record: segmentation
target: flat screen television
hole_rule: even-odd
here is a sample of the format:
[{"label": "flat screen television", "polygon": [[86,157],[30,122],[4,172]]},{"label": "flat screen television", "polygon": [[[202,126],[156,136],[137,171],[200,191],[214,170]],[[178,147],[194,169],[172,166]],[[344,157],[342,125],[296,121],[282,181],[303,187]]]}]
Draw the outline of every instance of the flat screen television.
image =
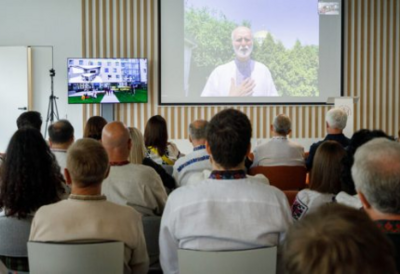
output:
[{"label": "flat screen television", "polygon": [[115,104],[124,103],[148,103],[148,94],[147,59],[143,58],[67,58],[68,74],[68,104],[96,104],[111,103]]}]

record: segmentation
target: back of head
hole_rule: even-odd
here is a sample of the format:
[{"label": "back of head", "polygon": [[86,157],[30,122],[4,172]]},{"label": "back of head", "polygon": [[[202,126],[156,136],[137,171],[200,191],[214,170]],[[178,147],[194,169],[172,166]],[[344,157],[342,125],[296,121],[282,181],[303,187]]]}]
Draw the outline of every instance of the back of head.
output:
[{"label": "back of head", "polygon": [[283,114],[279,114],[274,118],[273,125],[274,130],[277,134],[281,135],[285,135],[285,136],[289,134],[291,130],[291,121],[289,117]]},{"label": "back of head", "polygon": [[108,169],[108,157],[104,148],[99,141],[89,138],[85,138],[77,141],[68,149],[67,158],[67,168],[71,176],[72,182],[80,187],[86,187],[100,184],[104,179]]},{"label": "back of head", "polygon": [[231,109],[227,109],[220,112],[213,117],[208,125],[207,134],[207,141],[210,148],[213,160],[225,169],[228,169],[236,167],[243,162],[248,151],[250,144],[252,129],[251,124],[247,116],[243,113],[237,110]]},{"label": "back of head", "polygon": [[41,115],[39,112],[35,111],[28,111],[23,113],[18,117],[17,121],[17,125],[18,129],[25,127],[32,127],[40,131],[41,130],[42,120]]},{"label": "back of head", "polygon": [[197,140],[206,139],[208,121],[204,120],[196,120],[189,125],[189,135],[190,135],[192,140]]},{"label": "back of head", "polygon": [[145,129],[144,135],[145,145],[148,147],[153,146],[151,147],[157,148],[158,152],[160,156],[164,155],[166,151],[168,139],[167,125],[165,120],[163,117],[159,115],[155,115],[150,118],[147,123]]},{"label": "back of head", "polygon": [[343,110],[339,108],[331,108],[326,114],[326,121],[328,124],[330,128],[335,129],[343,130],[346,126],[347,122],[347,113]]},{"label": "back of head", "polygon": [[107,124],[107,120],[100,116],[91,116],[86,123],[83,137],[86,138],[92,138],[96,140],[101,140],[101,136],[103,128]]},{"label": "back of head", "polygon": [[67,143],[72,141],[74,137],[74,129],[71,123],[67,120],[60,120],[56,122],[55,122],[49,126],[48,130],[49,134],[50,141],[53,143],[58,144],[62,144]]},{"label": "back of head", "polygon": [[129,161],[132,163],[137,164],[142,164],[143,160],[146,155],[146,149],[144,145],[144,141],[142,133],[136,128],[132,127],[128,127],[129,134],[132,141],[132,145],[130,153]]},{"label": "back of head", "polygon": [[60,172],[60,169],[54,157],[42,136],[38,130],[31,127],[23,127],[14,133],[9,143],[6,154],[5,161],[2,163],[0,173],[0,208],[4,208],[7,215],[12,216],[25,217],[36,210],[41,206],[59,201],[59,196],[64,192],[62,186],[63,178]]},{"label": "back of head", "polygon": [[285,273],[292,274],[301,274],[306,273],[310,274],[329,273],[335,274],[350,273],[362,273],[366,274],[383,273],[396,273],[394,259],[393,248],[385,236],[364,212],[341,205],[332,203],[333,204],[327,204],[319,208],[313,213],[306,215],[301,221],[297,222],[289,229],[283,248],[283,258]]},{"label": "back of head", "polygon": [[342,163],[342,159],[345,157],[346,153],[345,149],[336,141],[324,141],[318,148],[315,155],[311,171],[310,180],[310,189],[317,191],[321,193],[329,193],[336,194],[341,191],[341,173],[343,169]]},{"label": "back of head", "polygon": [[354,163],[352,169],[352,175],[357,191],[362,192],[372,207],[383,213],[400,215],[400,144],[385,138],[377,138],[360,147],[356,152],[354,158]]}]

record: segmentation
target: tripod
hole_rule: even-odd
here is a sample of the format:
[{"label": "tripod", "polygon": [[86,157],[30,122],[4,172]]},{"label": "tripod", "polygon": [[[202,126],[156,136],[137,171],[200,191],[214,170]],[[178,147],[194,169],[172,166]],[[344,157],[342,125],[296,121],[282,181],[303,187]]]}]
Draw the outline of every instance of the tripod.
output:
[{"label": "tripod", "polygon": [[57,98],[58,100],[58,97],[54,96],[54,83],[53,79],[55,75],[55,71],[52,67],[49,72],[50,72],[51,82],[51,94],[49,97],[49,101],[47,115],[45,131],[45,139],[46,137],[48,125],[48,122],[53,123],[54,119],[55,116],[57,120],[59,120],[59,116],[58,109],[56,101]]}]

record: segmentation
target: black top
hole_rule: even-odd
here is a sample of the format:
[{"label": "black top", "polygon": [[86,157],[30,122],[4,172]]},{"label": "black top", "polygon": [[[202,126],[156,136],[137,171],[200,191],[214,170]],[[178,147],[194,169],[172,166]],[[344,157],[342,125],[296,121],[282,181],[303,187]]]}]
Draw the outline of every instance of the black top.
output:
[{"label": "black top", "polygon": [[142,164],[153,168],[159,175],[161,177],[164,187],[168,188],[171,192],[176,186],[175,179],[169,174],[167,172],[163,167],[155,162],[149,158],[145,157],[143,160]]},{"label": "black top", "polygon": [[313,160],[314,157],[317,149],[319,145],[323,143],[325,141],[335,141],[342,145],[343,147],[347,147],[349,145],[350,139],[349,139],[343,134],[328,134],[325,138],[324,140],[317,142],[311,145],[309,152],[309,155],[306,160],[306,166],[309,171],[312,168]]},{"label": "black top", "polygon": [[395,260],[398,273],[400,273],[400,221],[394,220],[377,220],[379,221],[375,221],[375,222],[381,230],[381,231],[385,233],[386,235],[392,243],[395,248],[395,252],[396,252],[395,256]]}]

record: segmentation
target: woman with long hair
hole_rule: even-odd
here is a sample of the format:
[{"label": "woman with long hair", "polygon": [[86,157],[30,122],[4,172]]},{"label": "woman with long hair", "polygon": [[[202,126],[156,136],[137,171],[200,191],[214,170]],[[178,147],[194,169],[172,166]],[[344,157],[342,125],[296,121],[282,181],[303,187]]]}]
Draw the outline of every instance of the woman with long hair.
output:
[{"label": "woman with long hair", "polygon": [[[60,169],[54,156],[40,133],[37,129],[27,127],[17,130],[11,139],[7,149],[5,158],[0,168],[0,246],[1,254],[8,254],[8,256],[0,256],[0,258],[6,266],[10,269],[18,268],[19,271],[29,271],[27,256],[27,249],[26,244],[29,237],[30,225],[34,214],[41,206],[57,202],[61,199],[65,192],[63,185],[64,180],[60,172]],[[17,258],[25,255],[23,258]]]},{"label": "woman with long hair", "polygon": [[107,120],[100,116],[91,116],[87,121],[84,129],[84,133],[83,137],[86,138],[91,138],[100,141],[101,139],[102,130],[107,123]]},{"label": "woman with long hair", "polygon": [[145,145],[147,149],[147,157],[159,164],[166,165],[174,165],[175,161],[182,155],[176,146],[176,145],[171,142],[168,142],[168,138],[167,125],[166,121],[163,117],[159,115],[155,115],[150,118],[147,123],[145,128],[144,137]]},{"label": "woman with long hair", "polygon": [[141,164],[146,165],[153,168],[157,172],[161,178],[165,187],[166,187],[167,191],[168,192],[176,187],[175,179],[169,174],[167,172],[163,167],[155,162],[151,159],[146,157],[147,150],[144,144],[143,134],[137,128],[131,127],[127,127],[131,138],[132,144],[129,159],[130,162],[134,164]]},{"label": "woman with long hair", "polygon": [[297,195],[292,207],[292,212],[293,218],[298,220],[308,213],[311,212],[322,205],[331,202],[335,202],[335,196],[342,190],[341,179],[341,174],[343,169],[342,160],[345,157],[346,153],[345,149],[336,141],[324,141],[318,148],[315,155],[311,172],[309,189],[301,190]]}]

